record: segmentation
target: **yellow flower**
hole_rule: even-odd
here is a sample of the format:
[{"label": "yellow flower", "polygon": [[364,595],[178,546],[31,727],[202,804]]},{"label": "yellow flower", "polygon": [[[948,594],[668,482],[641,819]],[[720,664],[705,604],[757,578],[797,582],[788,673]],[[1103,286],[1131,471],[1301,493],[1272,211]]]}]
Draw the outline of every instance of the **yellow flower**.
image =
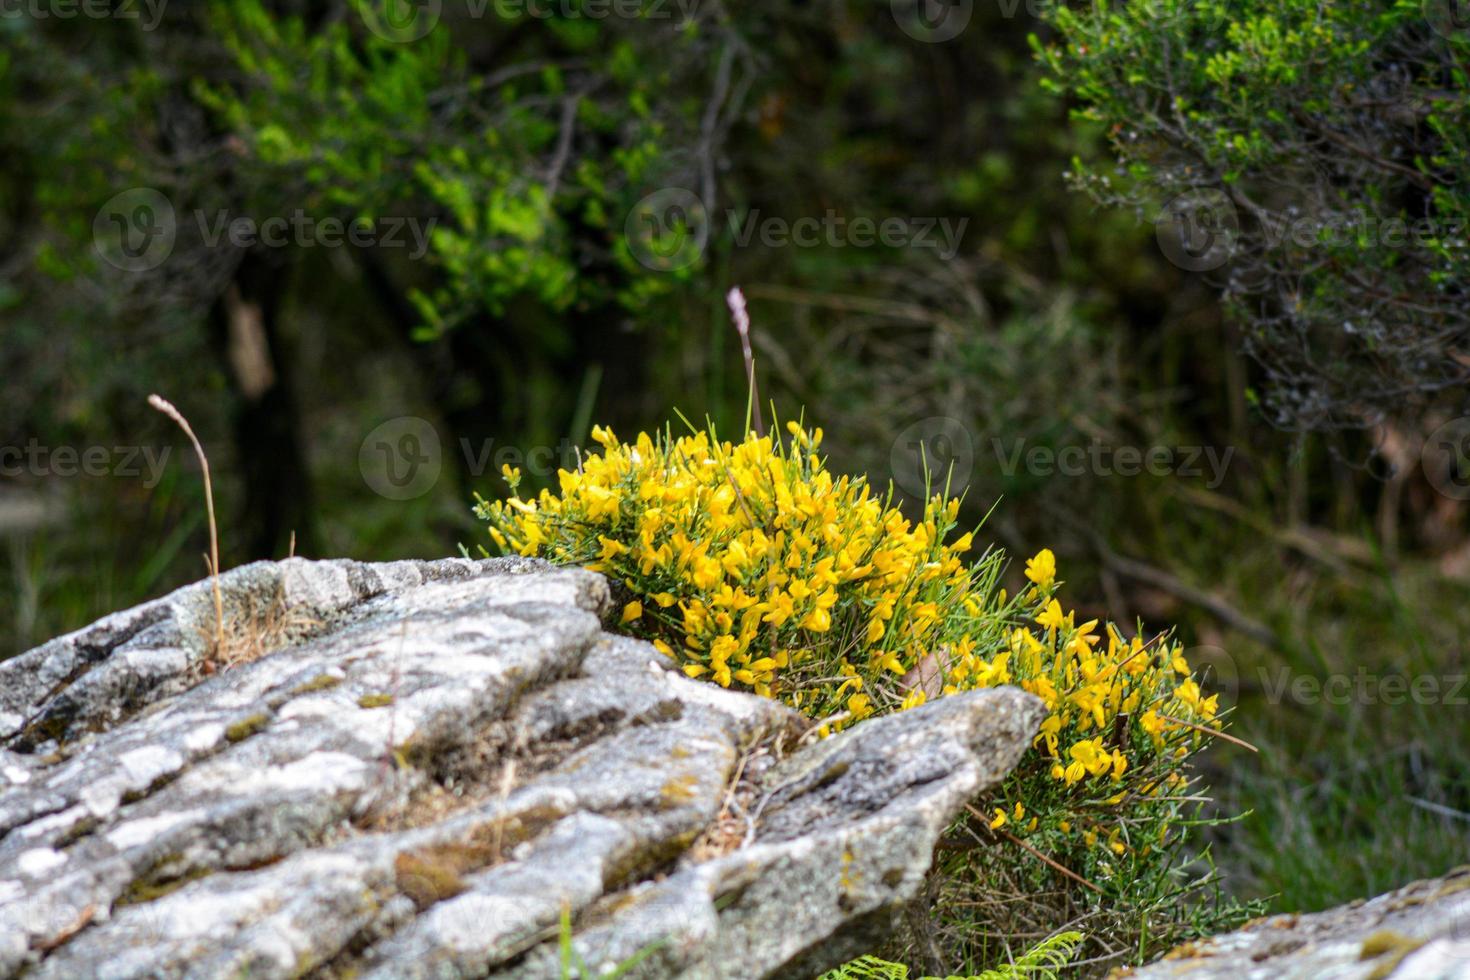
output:
[{"label": "yellow flower", "polygon": [[1042,614],[1037,617],[1038,624],[1047,629],[1061,629],[1067,623],[1059,603],[1054,599],[1049,601]]},{"label": "yellow flower", "polygon": [[1043,549],[1026,562],[1026,577],[1042,589],[1048,586],[1055,580],[1056,568],[1054,553],[1049,549]]},{"label": "yellow flower", "polygon": [[767,613],[762,617],[763,621],[779,627],[795,614],[793,598],[787,593],[776,591],[772,595],[769,601],[764,604]]},{"label": "yellow flower", "polygon": [[1007,817],[1005,811],[998,807],[994,809],[995,816],[990,822],[989,826],[992,830],[1001,828],[1007,823]]},{"label": "yellow flower", "polygon": [[[1044,548],[1025,562],[1026,591],[1013,598],[994,585],[1000,555],[987,550],[973,567],[965,560],[978,535],[958,532],[959,501],[938,494],[922,502],[922,516],[906,515],[860,477],[833,476],[815,452],[821,431],[793,423],[790,439],[751,434],[732,442],[710,432],[640,434],[628,444],[600,425],[592,433],[600,449],[581,457],[575,470],[559,470],[555,488],[476,505],[498,550],[588,565],[631,592],[619,618],[642,634],[653,612],[664,636],[653,645],[688,677],[775,698],[819,721],[823,738],[872,716],[916,707],[938,696],[1012,683],[1042,698],[1048,710],[1006,803],[982,819],[1021,834],[1045,823],[1098,840],[1085,815],[1104,784],[1121,826],[1151,826],[1152,812],[1189,783],[1189,759],[1210,738],[1210,732],[1181,733],[1165,714],[1200,722],[1217,717],[1218,695],[1205,697],[1177,643],[1146,641],[1094,620],[1077,625],[1056,593],[1056,555]],[[899,679],[927,661],[940,664],[936,684],[902,684]],[[1133,853],[1133,845],[1113,834],[1105,847],[1116,854]]]},{"label": "yellow flower", "polygon": [[[1113,767],[1113,758],[1111,753],[1103,747],[1101,738],[1098,737],[1074,743],[1068,750],[1074,765],[1079,765],[1094,776],[1099,776],[1108,772]],[[1077,781],[1071,778],[1071,771],[1069,767],[1068,783]]]},{"label": "yellow flower", "polygon": [[694,585],[701,590],[710,590],[722,580],[723,570],[721,564],[705,555],[695,556],[691,579]]}]

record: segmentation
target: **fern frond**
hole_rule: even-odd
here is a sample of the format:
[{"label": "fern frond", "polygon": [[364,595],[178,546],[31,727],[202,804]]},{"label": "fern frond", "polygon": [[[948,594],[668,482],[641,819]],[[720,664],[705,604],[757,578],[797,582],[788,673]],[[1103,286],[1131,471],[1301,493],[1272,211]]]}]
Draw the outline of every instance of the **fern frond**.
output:
[{"label": "fern frond", "polygon": [[[943,980],[1057,980],[1059,970],[1071,961],[1084,938],[1082,934],[1075,932],[1065,932],[1047,939],[1007,966],[967,977],[951,976]],[[909,969],[904,965],[885,961],[873,956],[864,956],[822,975],[818,980],[909,980]],[[939,980],[926,977],[920,980]]]},{"label": "fern frond", "polygon": [[1065,932],[1049,938],[1039,944],[1007,967],[987,971],[969,980],[1057,980],[1059,970],[1072,960],[1084,937],[1078,932]]},{"label": "fern frond", "polygon": [[823,975],[818,980],[908,980],[909,972],[907,967],[901,964],[889,962],[870,955],[854,960]]}]

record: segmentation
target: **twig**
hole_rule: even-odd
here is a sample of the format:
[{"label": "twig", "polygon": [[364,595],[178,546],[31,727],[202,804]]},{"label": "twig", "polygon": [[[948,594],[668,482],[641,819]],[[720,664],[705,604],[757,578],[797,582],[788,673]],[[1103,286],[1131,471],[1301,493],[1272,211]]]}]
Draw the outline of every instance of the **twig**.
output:
[{"label": "twig", "polygon": [[1280,639],[1272,629],[1240,612],[1221,599],[1189,585],[1170,573],[1139,561],[1119,555],[1102,546],[1099,553],[1104,565],[1120,575],[1154,586],[1187,602],[1205,609],[1228,626],[1271,648],[1280,649],[1282,645]]},{"label": "twig", "polygon": [[560,119],[558,140],[553,159],[548,169],[546,199],[549,206],[553,206],[562,173],[570,156],[576,121],[576,114],[584,92],[578,92],[569,96],[564,100]]},{"label": "twig", "polygon": [[504,811],[506,803],[515,784],[516,776],[516,766],[514,757],[506,760],[502,768],[499,789],[499,799],[501,811],[494,824],[494,831],[493,850],[495,863],[500,863],[503,859],[504,830],[508,815]]},{"label": "twig", "polygon": [[[998,828],[992,828],[991,832],[1019,846],[1058,872],[1090,889],[1098,894],[1105,894],[1102,889],[1008,832]],[[965,804],[965,808],[976,818],[988,826],[989,818],[970,804]]]},{"label": "twig", "polygon": [[201,444],[188,421],[174,405],[157,394],[150,394],[147,400],[149,405],[175,421],[184,432],[192,444],[202,468],[210,537],[210,556],[209,560],[216,616],[215,629],[215,650],[220,650],[223,644],[223,613],[222,594],[219,581],[220,569],[217,528],[210,470],[206,455]]},{"label": "twig", "polygon": [[1161,719],[1208,735],[1222,739],[1245,748],[1254,753],[1259,753],[1259,749],[1251,744],[1237,737],[1228,734],[1222,731],[1193,723],[1168,715],[1156,712],[1157,716]]},{"label": "twig", "polygon": [[1281,640],[1271,628],[1239,612],[1222,599],[1190,585],[1167,571],[1134,559],[1117,554],[1099,533],[1063,510],[1055,509],[1053,513],[1065,524],[1081,532],[1088,537],[1105,568],[1125,577],[1154,586],[1184,601],[1200,607],[1214,615],[1228,626],[1273,649],[1282,650]]},{"label": "twig", "polygon": [[803,745],[811,738],[825,727],[850,718],[852,712],[844,710],[837,712],[812,723],[806,732],[802,734],[798,740],[798,745]]},{"label": "twig", "polygon": [[1405,799],[1412,805],[1438,815],[1463,821],[1470,822],[1470,814],[1439,804],[1412,796],[1406,796]]}]

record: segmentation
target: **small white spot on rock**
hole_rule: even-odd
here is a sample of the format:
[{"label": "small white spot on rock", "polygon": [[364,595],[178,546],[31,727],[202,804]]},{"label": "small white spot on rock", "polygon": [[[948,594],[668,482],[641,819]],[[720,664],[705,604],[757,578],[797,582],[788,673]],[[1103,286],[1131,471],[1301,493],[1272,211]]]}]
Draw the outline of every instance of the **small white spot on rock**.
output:
[{"label": "small white spot on rock", "polygon": [[471,892],[441,903],[432,912],[432,927],[438,941],[448,948],[468,953],[480,952],[518,926],[524,926],[530,918],[530,910],[525,901],[514,897]]},{"label": "small white spot on rock", "polygon": [[188,655],[184,650],[176,647],[130,649],[123,652],[123,661],[136,672],[145,676],[165,676],[181,673],[188,668]]},{"label": "small white spot on rock", "polygon": [[360,786],[364,782],[362,775],[369,765],[362,760],[342,752],[318,752],[287,764],[249,773],[236,786],[236,792],[247,793],[260,789],[305,790],[327,793]]},{"label": "small white spot on rock", "polygon": [[202,812],[196,809],[149,818],[144,818],[125,822],[106,834],[107,840],[120,850],[147,843],[171,828],[190,821]]},{"label": "small white spot on rock", "polygon": [[160,746],[146,746],[124,753],[118,758],[118,762],[133,782],[145,785],[160,777],[176,771],[183,765],[184,760],[176,751]]},{"label": "small white spot on rock", "polygon": [[209,723],[202,725],[186,734],[183,738],[183,744],[186,750],[192,753],[202,752],[217,745],[224,735],[225,727],[222,723]]},{"label": "small white spot on rock", "polygon": [[17,866],[22,873],[34,877],[39,877],[67,862],[67,856],[51,848],[35,848],[22,853],[17,860]]},{"label": "small white spot on rock", "polygon": [[27,770],[17,766],[10,766],[4,768],[3,773],[6,779],[11,783],[21,785],[30,781],[31,775]]},{"label": "small white spot on rock", "polygon": [[0,729],[11,731],[19,729],[25,720],[22,715],[10,712],[0,712]]},{"label": "small white spot on rock", "polygon": [[88,813],[97,818],[105,817],[116,810],[123,792],[113,779],[88,785],[79,793],[79,801]]},{"label": "small white spot on rock", "polygon": [[68,830],[87,815],[86,807],[78,805],[51,816],[37,820],[18,829],[14,833],[24,838],[41,837],[53,831],[63,831]]}]

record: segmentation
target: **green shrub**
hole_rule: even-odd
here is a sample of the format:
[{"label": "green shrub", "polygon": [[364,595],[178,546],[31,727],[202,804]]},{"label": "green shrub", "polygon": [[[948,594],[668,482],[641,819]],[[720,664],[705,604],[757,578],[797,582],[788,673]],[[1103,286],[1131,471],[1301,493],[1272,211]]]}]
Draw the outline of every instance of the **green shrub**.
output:
[{"label": "green shrub", "polygon": [[[1023,923],[1028,934],[1048,935],[1084,914],[1108,926],[1106,951],[1136,959],[1191,932],[1193,915],[1180,898],[1201,883],[1179,875],[1186,830],[1202,797],[1193,791],[1188,760],[1219,732],[1217,697],[1204,695],[1177,645],[1163,636],[1148,641],[1062,609],[1053,553],[1045,549],[1026,563],[1027,587],[1012,597],[997,585],[1005,556],[990,549],[969,565],[960,557],[973,543],[974,531],[953,538],[958,501],[935,493],[917,521],[905,516],[889,492],[877,495],[863,478],[831,475],[818,453],[822,431],[788,423],[789,440],[751,435],[735,445],[706,430],[682,437],[641,435],[629,444],[599,426],[592,433],[604,449],[559,475],[559,492],[479,504],[500,549],[603,571],[626,592],[620,623],[676,660],[687,675],[777,698],[819,721],[824,735],[874,714],[904,710],[949,693],[1014,683],[1045,700],[1050,712],[1019,768],[957,823],[936,884],[946,946],[962,962],[998,963],[1009,956],[1006,940]],[[513,494],[521,475],[505,471]]]},{"label": "green shrub", "polygon": [[1470,323],[1466,299],[1470,94],[1466,65],[1470,34],[1453,20],[1455,4],[1412,0],[1278,0],[1131,0],[1123,3],[1047,4],[1048,39],[1032,41],[1051,88],[1070,99],[1076,115],[1109,135],[1117,166],[1075,161],[1073,178],[1098,199],[1182,223],[1197,246],[1222,239],[1219,257],[1203,256],[1195,271],[1218,271],[1224,297],[1243,328],[1241,341],[1267,375],[1264,405],[1278,424],[1322,429],[1371,425],[1384,416],[1401,417],[1466,380],[1466,367],[1455,358]]}]

